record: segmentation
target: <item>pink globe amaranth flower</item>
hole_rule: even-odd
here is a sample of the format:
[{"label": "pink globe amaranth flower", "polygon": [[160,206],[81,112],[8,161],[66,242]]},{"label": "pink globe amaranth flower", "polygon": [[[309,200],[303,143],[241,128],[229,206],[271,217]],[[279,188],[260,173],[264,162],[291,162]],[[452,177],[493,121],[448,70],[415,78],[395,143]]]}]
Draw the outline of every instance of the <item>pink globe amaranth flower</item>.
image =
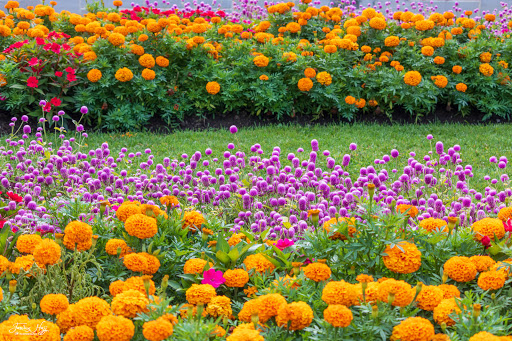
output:
[{"label": "pink globe amaranth flower", "polygon": [[491,243],[491,241],[489,237],[488,236],[484,236],[481,240],[482,245],[486,248],[490,247]]},{"label": "pink globe amaranth flower", "polygon": [[286,239],[280,239],[275,245],[278,249],[282,251],[283,250],[286,248],[294,245],[294,243],[292,240]]},{"label": "pink globe amaranth flower", "polygon": [[221,285],[226,281],[223,275],[222,271],[217,271],[213,268],[210,268],[210,269],[204,272],[203,275],[204,278],[201,283],[204,284],[209,284],[213,286],[214,288],[218,288]]}]

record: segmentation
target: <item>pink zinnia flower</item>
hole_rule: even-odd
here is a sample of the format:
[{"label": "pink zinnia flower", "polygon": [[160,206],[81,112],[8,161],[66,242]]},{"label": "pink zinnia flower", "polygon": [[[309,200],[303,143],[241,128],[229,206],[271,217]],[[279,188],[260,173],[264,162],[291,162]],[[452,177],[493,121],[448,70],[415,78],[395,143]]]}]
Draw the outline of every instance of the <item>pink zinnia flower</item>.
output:
[{"label": "pink zinnia flower", "polygon": [[222,271],[215,271],[214,267],[209,269],[202,274],[204,278],[201,283],[204,284],[209,284],[216,288],[218,287],[226,281],[223,275]]},{"label": "pink zinnia flower", "polygon": [[294,245],[294,242],[292,240],[286,239],[280,239],[275,246],[280,250],[282,251],[283,250],[286,248]]},{"label": "pink zinnia flower", "polygon": [[32,76],[27,79],[27,86],[33,88],[37,88],[38,86],[38,79],[36,77]]},{"label": "pink zinnia flower", "polygon": [[30,66],[34,66],[39,64],[39,62],[38,58],[34,57],[30,59],[28,63]]}]

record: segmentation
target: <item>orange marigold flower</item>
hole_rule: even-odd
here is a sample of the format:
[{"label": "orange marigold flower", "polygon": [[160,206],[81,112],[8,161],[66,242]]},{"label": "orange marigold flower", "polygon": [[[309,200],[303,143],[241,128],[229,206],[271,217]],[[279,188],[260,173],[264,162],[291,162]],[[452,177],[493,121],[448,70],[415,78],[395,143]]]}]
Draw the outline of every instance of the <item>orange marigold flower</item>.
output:
[{"label": "orange marigold flower", "polygon": [[[17,250],[21,253],[30,254],[32,254],[35,248],[42,240],[41,236],[37,234],[24,234],[19,236],[17,240],[16,245]],[[0,274],[4,271],[0,269]]]},{"label": "orange marigold flower", "polygon": [[510,219],[512,219],[512,207],[505,207],[501,209],[498,214],[498,219],[499,219],[504,222],[506,222]]},{"label": "orange marigold flower", "polygon": [[147,340],[152,341],[162,341],[170,337],[173,333],[173,327],[172,323],[165,319],[161,317],[157,319],[152,321],[146,322],[143,325],[143,335]]},{"label": "orange marigold flower", "polygon": [[245,329],[237,329],[237,331],[232,333],[231,335],[226,338],[226,341],[242,341],[246,340],[255,341],[264,341],[264,337],[260,335],[259,331],[257,330]]},{"label": "orange marigold flower", "polygon": [[373,276],[365,274],[361,274],[356,277],[356,281],[358,281],[360,283],[367,283],[374,282],[374,280]]},{"label": "orange marigold flower", "polygon": [[57,315],[57,322],[56,322],[62,333],[66,333],[70,328],[77,327],[78,323],[75,316],[75,309],[74,311],[75,304],[70,304],[66,310]]},{"label": "orange marigold flower", "polygon": [[444,273],[454,280],[458,282],[467,282],[471,281],[476,278],[477,272],[476,267],[472,261],[467,257],[462,257],[456,256],[449,259],[444,265]]},{"label": "orange marigold flower", "polygon": [[133,78],[133,74],[131,70],[125,67],[116,71],[115,76],[116,79],[121,82],[127,82],[131,80]]},{"label": "orange marigold flower", "polygon": [[153,281],[152,279],[151,281],[151,276],[144,276],[140,277],[138,276],[134,276],[127,279],[126,278],[125,284],[127,289],[134,289],[146,295],[146,291],[144,283],[145,281],[149,281],[149,295],[154,295],[156,291],[155,285]]},{"label": "orange marigold flower", "polygon": [[345,99],[345,101],[347,104],[352,105],[356,103],[356,99],[352,96],[347,96]]},{"label": "orange marigold flower", "polygon": [[477,283],[479,287],[483,290],[497,290],[503,287],[507,278],[507,274],[503,271],[492,270],[490,271],[482,272],[479,277]]},{"label": "orange marigold flower", "polygon": [[93,69],[89,71],[87,75],[88,80],[94,83],[99,81],[102,77],[102,74],[100,70],[96,69]]},{"label": "orange marigold flower", "polygon": [[445,58],[438,56],[437,55],[434,59],[434,63],[440,65],[444,64],[445,62]]},{"label": "orange marigold flower", "polygon": [[408,283],[392,279],[388,279],[380,283],[377,293],[378,300],[387,303],[391,301],[391,304],[394,306],[404,307],[410,304],[414,298],[415,294],[415,289],[411,287]]},{"label": "orange marigold flower", "polygon": [[159,199],[162,205],[164,205],[173,208],[179,206],[179,202],[176,196],[164,196]]},{"label": "orange marigold flower", "polygon": [[434,48],[430,46],[423,46],[421,49],[422,54],[425,56],[432,56],[434,53]]},{"label": "orange marigold flower", "polygon": [[468,88],[466,84],[462,83],[458,83],[456,86],[456,90],[460,92],[466,92],[467,88]]},{"label": "orange marigold flower", "polygon": [[128,203],[126,204],[124,203],[120,206],[119,206],[116,212],[116,217],[121,221],[125,222],[127,218],[133,215],[142,213],[139,206],[133,203]]},{"label": "orange marigold flower", "polygon": [[282,304],[286,304],[286,299],[282,295],[275,293],[277,294],[271,294],[263,295],[258,297],[258,314],[260,323],[265,323],[273,317],[278,315],[278,311]]},{"label": "orange marigold flower", "polygon": [[214,296],[210,301],[207,306],[205,311],[211,316],[215,318],[220,317],[225,317],[229,318],[232,314],[231,301],[229,297],[223,296]]},{"label": "orange marigold flower", "polygon": [[238,319],[243,322],[247,322],[247,323],[251,322],[251,318],[253,314],[258,314],[259,306],[259,300],[257,299],[251,299],[253,300],[246,301],[243,306],[238,315]]},{"label": "orange marigold flower", "polygon": [[146,272],[148,268],[148,262],[147,258],[142,255],[138,253],[131,253],[124,256],[123,264],[130,270],[136,272]]},{"label": "orange marigold flower", "polygon": [[[190,259],[185,262],[184,269],[184,273],[187,274],[202,274],[207,263],[207,261],[202,259],[194,258],[195,259]],[[213,267],[213,263],[210,262],[210,267]]]},{"label": "orange marigold flower", "polygon": [[385,266],[393,272],[406,274],[415,272],[420,268],[421,264],[421,253],[418,249],[415,244],[403,241],[398,244],[393,246],[387,245],[384,251],[387,255],[382,258]]},{"label": "orange marigold flower", "polygon": [[379,283],[375,282],[368,282],[365,284],[366,288],[364,292],[364,298],[363,295],[363,283],[359,283],[355,284],[356,289],[357,297],[356,299],[357,303],[373,303],[377,302],[378,298],[377,299],[377,294]]},{"label": "orange marigold flower", "polygon": [[183,229],[188,228],[190,231],[195,232],[205,223],[205,220],[202,214],[196,211],[187,211],[184,213],[182,227]]},{"label": "orange marigold flower", "polygon": [[309,326],[312,321],[314,316],[313,311],[309,305],[304,302],[301,301],[297,302],[293,302],[289,304],[282,304],[278,310],[278,313],[276,317],[276,323],[280,326],[286,327],[290,330],[296,331],[297,330],[301,330]]},{"label": "orange marigold flower", "polygon": [[371,19],[369,23],[370,27],[377,30],[382,30],[386,28],[387,26],[385,19],[379,17],[375,17]]},{"label": "orange marigold flower", "polygon": [[442,231],[444,231],[447,224],[444,220],[435,218],[427,218],[420,221],[419,224],[420,227],[429,232]]},{"label": "orange marigold flower", "polygon": [[141,56],[140,56],[138,61],[140,65],[146,68],[153,68],[155,65],[155,60],[151,54],[145,54]]},{"label": "orange marigold flower", "polygon": [[212,298],[216,296],[215,288],[209,284],[193,284],[186,292],[186,298],[188,303],[191,304],[196,305],[201,303],[205,305],[210,302]]},{"label": "orange marigold flower", "polygon": [[130,341],[134,335],[135,327],[132,321],[122,316],[113,316],[109,316],[103,317],[97,326],[96,331],[99,341]]},{"label": "orange marigold flower", "polygon": [[434,327],[430,321],[424,318],[420,317],[409,317],[393,328],[391,339],[393,340],[410,341],[431,341],[435,334]]},{"label": "orange marigold flower", "polygon": [[112,282],[109,286],[109,291],[111,295],[115,297],[117,295],[128,289],[127,288],[125,282],[121,280],[119,280]]},{"label": "orange marigold flower", "polygon": [[47,294],[41,299],[40,304],[41,311],[47,314],[52,315],[56,315],[61,313],[65,311],[69,307],[69,303],[68,299],[65,295],[61,294]]},{"label": "orange marigold flower", "polygon": [[350,309],[343,305],[339,304],[331,304],[324,310],[323,315],[325,320],[330,324],[335,327],[348,327],[353,319],[353,315]]},{"label": "orange marigold flower", "polygon": [[106,243],[105,247],[105,251],[110,255],[117,255],[118,253],[118,249],[122,249],[120,251],[119,257],[123,257],[127,254],[131,252],[130,248],[124,240],[118,239],[111,239]]},{"label": "orange marigold flower", "polygon": [[301,78],[298,82],[298,87],[300,91],[309,91],[311,90],[313,86],[313,82],[308,78]]},{"label": "orange marigold flower", "polygon": [[436,306],[444,299],[444,291],[436,286],[429,286],[423,285],[421,290],[419,294],[417,295],[416,300],[417,304],[419,308],[428,311],[433,311]]},{"label": "orange marigold flower", "polygon": [[154,71],[150,69],[146,68],[142,71],[141,76],[146,80],[152,80],[154,79],[156,75]]},{"label": "orange marigold flower", "polygon": [[327,86],[331,84],[332,82],[332,77],[329,73],[325,72],[321,72],[317,74],[316,79],[320,84]]},{"label": "orange marigold flower", "polygon": [[499,239],[503,238],[505,235],[505,231],[503,223],[500,219],[492,218],[484,218],[480,220],[473,223],[472,228],[474,235],[475,240],[480,241],[484,236],[488,236],[493,241],[495,237]]},{"label": "orange marigold flower", "polygon": [[306,68],[304,72],[305,77],[310,78],[314,78],[316,76],[316,72],[315,69],[311,68]]},{"label": "orange marigold flower", "polygon": [[342,280],[338,281],[332,281],[327,283],[322,292],[322,300],[328,304],[341,304],[347,306],[351,306],[356,303],[357,298],[357,294],[356,287],[352,284],[346,282]]},{"label": "orange marigold flower", "polygon": [[129,217],[125,222],[125,229],[129,235],[134,236],[140,239],[145,239],[153,237],[158,231],[157,223],[155,218],[149,217],[143,214],[136,214]]},{"label": "orange marigold flower", "polygon": [[117,315],[122,316],[129,318],[133,318],[137,316],[137,314],[148,311],[147,306],[149,303],[149,299],[143,294],[137,290],[130,289],[116,295],[113,299],[111,305],[112,312]]},{"label": "orange marigold flower", "polygon": [[337,51],[337,47],[335,45],[331,45],[329,44],[324,46],[324,52],[329,53],[329,54],[336,53]]},{"label": "orange marigold flower", "polygon": [[470,337],[468,341],[498,341],[509,340],[509,337],[499,337],[492,334],[486,331],[482,331],[475,334],[471,337]]},{"label": "orange marigold flower", "polygon": [[458,288],[454,285],[446,284],[442,284],[438,286],[443,292],[443,298],[446,299],[456,297],[456,298],[460,298],[460,292]]},{"label": "orange marigold flower", "polygon": [[93,232],[91,226],[83,222],[79,221],[71,221],[65,228],[64,232],[65,236],[70,242],[75,243],[84,243],[90,241],[92,238]]},{"label": "orange marigold flower", "polygon": [[489,270],[492,266],[496,264],[496,260],[495,262],[491,257],[484,255],[485,256],[480,256],[476,255],[469,258],[471,262],[475,265],[478,272],[481,272]]},{"label": "orange marigold flower", "polygon": [[436,76],[432,76],[431,78],[434,82],[436,86],[440,88],[444,88],[446,87],[448,83],[448,79],[444,76],[440,75]]},{"label": "orange marigold flower", "polygon": [[63,341],[93,341],[95,336],[94,334],[94,330],[87,326],[83,325],[84,326],[80,326],[74,327],[67,332],[63,339]]},{"label": "orange marigold flower", "polygon": [[108,36],[108,40],[112,45],[117,46],[119,46],[125,43],[125,36],[119,33],[111,33],[109,37]]},{"label": "orange marigold flower", "polygon": [[76,322],[75,326],[76,325],[86,325],[91,328],[96,329],[97,323],[104,317],[112,315],[109,304],[105,301],[95,296],[82,299],[75,303],[73,309],[73,318]]},{"label": "orange marigold flower", "polygon": [[331,277],[331,269],[326,264],[318,263],[310,263],[310,264],[306,266],[303,270],[306,277],[316,282],[318,282],[326,280]]},{"label": "orange marigold flower", "polygon": [[[402,214],[406,213],[408,215],[412,218],[416,217],[416,216],[419,212],[417,208],[418,207],[412,206],[414,205],[401,204],[396,207],[396,211],[401,213]],[[421,81],[421,76],[420,74],[420,79],[416,84],[416,85],[420,83],[418,82]],[[405,77],[407,77],[407,74],[410,73],[409,71],[408,73],[406,73]],[[409,84],[408,82],[406,81],[407,84]],[[412,84],[410,84],[410,85],[414,85]],[[414,72],[416,71],[411,71]]]},{"label": "orange marigold flower", "polygon": [[231,270],[229,269],[223,275],[226,280],[225,285],[229,287],[236,287],[240,288],[245,286],[248,282],[249,280],[249,276],[246,270],[240,269]]},{"label": "orange marigold flower", "polygon": [[262,273],[269,272],[273,272],[275,268],[275,266],[263,255],[259,253],[257,254],[250,255],[245,258],[244,263],[248,271],[252,270],[253,269],[257,272]]},{"label": "orange marigold flower", "polygon": [[490,76],[494,73],[494,69],[491,65],[487,63],[484,63],[480,65],[479,69],[480,73],[484,75],[485,76]]},{"label": "orange marigold flower", "polygon": [[61,254],[61,249],[59,245],[54,241],[50,239],[43,239],[34,249],[33,255],[35,260],[38,264],[47,265],[51,265],[56,264],[60,260]]},{"label": "orange marigold flower", "polygon": [[444,322],[447,326],[451,326],[455,324],[455,321],[448,316],[453,313],[460,313],[461,311],[456,302],[455,298],[443,299],[440,304],[434,309],[433,317],[435,322],[440,325]]},{"label": "orange marigold flower", "polygon": [[400,42],[400,38],[396,36],[389,36],[385,38],[384,42],[385,46],[390,47],[394,47],[398,46]]},{"label": "orange marigold flower", "polygon": [[156,273],[159,269],[161,264],[158,258],[153,255],[149,254],[145,252],[143,252],[138,254],[147,259],[147,266],[145,270],[142,272],[146,275],[152,275]]},{"label": "orange marigold flower", "polygon": [[269,58],[263,55],[258,55],[260,56],[256,56],[253,60],[254,65],[255,65],[258,67],[264,67],[268,66],[269,62]]},{"label": "orange marigold flower", "polygon": [[482,63],[490,63],[492,58],[492,54],[488,52],[483,52],[485,53],[480,54],[479,58]]},{"label": "orange marigold flower", "polygon": [[208,93],[213,95],[217,94],[220,90],[220,84],[214,81],[215,82],[208,82],[206,86],[206,89]]}]

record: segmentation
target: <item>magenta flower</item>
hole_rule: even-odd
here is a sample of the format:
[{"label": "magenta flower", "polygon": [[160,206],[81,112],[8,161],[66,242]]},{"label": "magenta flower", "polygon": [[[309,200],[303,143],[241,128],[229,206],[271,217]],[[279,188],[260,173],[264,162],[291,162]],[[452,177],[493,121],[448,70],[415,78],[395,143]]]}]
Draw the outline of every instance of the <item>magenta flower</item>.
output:
[{"label": "magenta flower", "polygon": [[209,284],[213,286],[215,288],[217,288],[226,281],[223,275],[222,271],[215,271],[214,267],[209,269],[202,274],[204,278],[201,283],[204,284]]},{"label": "magenta flower", "polygon": [[276,246],[278,249],[282,251],[283,250],[286,248],[294,245],[294,242],[292,240],[286,239],[281,239],[277,242]]}]

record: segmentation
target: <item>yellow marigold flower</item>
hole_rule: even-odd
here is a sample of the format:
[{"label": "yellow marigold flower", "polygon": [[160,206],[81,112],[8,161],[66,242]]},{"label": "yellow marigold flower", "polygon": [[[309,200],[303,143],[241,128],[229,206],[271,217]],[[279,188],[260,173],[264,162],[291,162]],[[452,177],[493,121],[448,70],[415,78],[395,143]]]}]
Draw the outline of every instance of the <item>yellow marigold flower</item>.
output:
[{"label": "yellow marigold flower", "polygon": [[316,72],[315,69],[311,68],[306,68],[304,72],[305,77],[310,78],[314,78],[316,76]]},{"label": "yellow marigold flower", "polygon": [[133,78],[133,74],[131,70],[125,67],[116,71],[115,76],[116,79],[121,82],[127,82],[131,80]]},{"label": "yellow marigold flower", "polygon": [[409,317],[393,328],[391,340],[410,341],[431,341],[435,334],[434,327],[430,321],[424,318],[420,317]]},{"label": "yellow marigold flower", "polygon": [[431,78],[434,82],[436,86],[440,88],[444,88],[446,87],[448,83],[448,79],[444,76],[440,75],[436,76],[432,76]]},{"label": "yellow marigold flower", "polygon": [[327,86],[331,84],[332,82],[332,78],[330,74],[326,72],[321,72],[317,74],[316,79],[320,84]]},{"label": "yellow marigold flower", "polygon": [[215,95],[215,94],[219,93],[220,89],[220,85],[219,83],[214,81],[215,82],[208,82],[206,85],[206,89],[209,94]]},{"label": "yellow marigold flower", "polygon": [[258,310],[259,322],[265,323],[273,317],[277,316],[279,308],[284,304],[286,304],[286,299],[282,295],[278,294],[269,294],[263,295],[258,297]]},{"label": "yellow marigold flower", "polygon": [[[19,236],[17,240],[16,245],[17,250],[21,253],[32,254],[35,248],[42,240],[41,236],[37,234],[24,234]],[[0,265],[0,275],[3,271]]]},{"label": "yellow marigold flower", "polygon": [[316,282],[318,282],[326,280],[331,277],[331,269],[326,264],[318,263],[310,263],[310,264],[306,266],[303,270],[306,277]]},{"label": "yellow marigold flower", "polygon": [[154,79],[156,75],[154,71],[150,69],[146,68],[142,71],[141,76],[146,80],[152,80]]},{"label": "yellow marigold flower", "polygon": [[130,289],[118,294],[113,298],[111,305],[112,312],[117,315],[122,316],[129,318],[133,318],[137,316],[137,314],[148,311],[147,306],[149,303],[148,297],[137,290]]},{"label": "yellow marigold flower", "polygon": [[313,311],[309,305],[304,302],[300,301],[298,302],[293,302],[289,304],[282,304],[278,310],[278,313],[276,317],[276,322],[279,326],[283,326],[287,328],[292,331],[301,330],[309,326],[312,321],[314,316]]},{"label": "yellow marigold flower", "polygon": [[369,23],[370,27],[377,30],[382,30],[386,28],[387,26],[385,19],[379,17],[375,17],[371,19]]},{"label": "yellow marigold flower", "polygon": [[177,198],[174,196],[164,196],[159,199],[162,205],[168,206],[172,208],[179,206],[179,202]]},{"label": "yellow marigold flower", "polygon": [[169,60],[166,58],[162,56],[158,56],[156,59],[156,64],[161,67],[167,67],[169,64]]},{"label": "yellow marigold flower", "polygon": [[102,77],[102,74],[100,70],[96,69],[93,69],[89,71],[87,75],[88,80],[94,83],[99,81]]},{"label": "yellow marigold flower", "polygon": [[47,294],[41,299],[40,304],[41,311],[47,314],[52,315],[56,315],[61,313],[65,311],[69,307],[69,303],[68,299],[65,295],[61,294]]},{"label": "yellow marigold flower", "polygon": [[151,276],[144,276],[140,277],[138,276],[134,276],[125,280],[125,285],[127,289],[132,289],[137,290],[142,293],[146,295],[146,290],[144,284],[144,280],[149,280],[149,295],[154,295],[156,291],[155,285],[153,281],[152,279],[151,281]]},{"label": "yellow marigold flower", "polygon": [[512,219],[512,207],[505,207],[501,209],[498,214],[498,219],[499,219],[504,222],[506,222],[510,219]]},{"label": "yellow marigold flower", "polygon": [[480,73],[484,75],[485,76],[490,76],[494,73],[494,69],[491,65],[487,63],[484,63],[480,65],[479,69]]},{"label": "yellow marigold flower", "polygon": [[61,254],[61,249],[59,245],[54,241],[50,239],[43,239],[35,248],[33,253],[34,259],[38,264],[47,265],[51,265],[56,264],[60,260]]},{"label": "yellow marigold flower", "polygon": [[95,336],[94,334],[94,330],[87,326],[83,325],[84,326],[78,326],[71,329],[67,332],[63,339],[63,341],[93,341]]},{"label": "yellow marigold flower", "polygon": [[448,316],[454,312],[458,314],[458,313],[462,312],[456,303],[455,298],[443,299],[440,304],[434,309],[433,317],[435,322],[440,325],[444,322],[447,326],[451,326],[455,324],[455,321]]},{"label": "yellow marigold flower", "polygon": [[431,286],[423,285],[421,290],[419,294],[417,295],[416,300],[417,304],[419,308],[428,311],[433,311],[436,306],[444,299],[444,291],[436,286]]},{"label": "yellow marigold flower", "polygon": [[269,80],[269,77],[266,75],[260,75],[259,79],[263,81],[265,81]]},{"label": "yellow marigold flower", "polygon": [[256,56],[253,60],[254,65],[255,65],[258,67],[264,67],[268,66],[269,62],[269,58],[263,55],[258,55],[260,56]]},{"label": "yellow marigold flower", "polygon": [[475,266],[478,272],[481,272],[489,270],[492,266],[496,264],[496,263],[491,257],[484,255],[485,256],[480,256],[476,255],[469,258],[470,260]]},{"label": "yellow marigold flower", "polygon": [[143,214],[136,214],[127,218],[125,222],[125,229],[129,235],[134,236],[140,239],[145,239],[153,237],[158,231],[157,223],[155,218],[149,217]]},{"label": "yellow marigold flower", "polygon": [[460,298],[460,292],[458,288],[456,286],[447,284],[442,284],[438,286],[443,292],[443,298],[445,299],[452,298],[457,297],[455,298]]},{"label": "yellow marigold flower", "polygon": [[116,255],[118,254],[118,250],[120,247],[121,251],[119,256],[122,257],[131,252],[131,250],[124,240],[118,239],[111,239],[106,243],[105,247],[105,251],[110,255]]},{"label": "yellow marigold flower", "polygon": [[136,272],[146,272],[148,268],[148,261],[145,257],[140,254],[136,253],[131,253],[129,254],[124,256],[124,259],[123,264],[130,270]]},{"label": "yellow marigold flower", "polygon": [[139,57],[139,64],[144,67],[149,69],[154,67],[155,65],[155,60],[151,54],[145,54]]},{"label": "yellow marigold flower", "polygon": [[393,247],[387,245],[384,251],[387,255],[382,258],[385,266],[393,272],[406,274],[415,272],[420,268],[421,264],[421,253],[418,249],[415,244],[410,243],[403,241]]},{"label": "yellow marigold flower", "polygon": [[245,264],[248,271],[252,270],[253,269],[257,272],[262,273],[269,272],[273,272],[275,268],[275,267],[266,257],[259,253],[257,254],[250,255],[245,258],[244,263]]},{"label": "yellow marigold flower", "polygon": [[205,220],[202,214],[196,211],[186,211],[184,214],[183,218],[182,227],[184,229],[188,227],[189,231],[196,232],[205,222]]},{"label": "yellow marigold flower", "polygon": [[107,316],[102,318],[100,322],[97,325],[96,331],[99,341],[130,341],[134,335],[135,327],[132,321],[122,316]]},{"label": "yellow marigold flower", "polygon": [[300,91],[310,91],[313,86],[313,82],[308,78],[301,78],[298,82],[298,87]]},{"label": "yellow marigold flower", "polygon": [[104,317],[112,315],[109,304],[105,301],[95,296],[82,299],[75,303],[73,307],[73,318],[76,322],[75,326],[76,325],[86,325],[91,328],[96,329],[97,323]]},{"label": "yellow marigold flower", "polygon": [[431,232],[444,231],[447,224],[444,220],[435,218],[427,218],[420,221],[419,224],[420,227],[429,232]]},{"label": "yellow marigold flower", "polygon": [[186,292],[186,298],[188,303],[191,304],[196,305],[201,303],[205,305],[210,302],[212,298],[216,296],[215,288],[209,284],[193,284]]},{"label": "yellow marigold flower", "polygon": [[340,327],[344,328],[349,326],[353,319],[353,315],[350,309],[343,305],[337,304],[331,304],[325,309],[323,313],[324,319],[326,321],[330,324],[335,327]]},{"label": "yellow marigold flower", "polygon": [[111,33],[108,39],[111,44],[115,46],[119,46],[125,43],[125,36],[119,33]]},{"label": "yellow marigold flower", "polygon": [[322,292],[322,300],[328,304],[340,304],[344,305],[348,307],[356,303],[357,298],[357,294],[356,287],[352,284],[346,282],[342,280],[338,281],[332,281],[327,283]]},{"label": "yellow marigold flower", "polygon": [[385,46],[390,47],[394,47],[398,46],[400,42],[400,38],[396,36],[389,36],[384,40]]},{"label": "yellow marigold flower", "polygon": [[468,257],[460,257],[456,256],[449,259],[444,265],[444,273],[454,280],[458,282],[467,282],[471,281],[476,278],[477,272],[476,266],[472,263]]},{"label": "yellow marigold flower", "polygon": [[121,293],[126,290],[127,290],[127,287],[124,281],[120,280],[119,280],[112,282],[109,286],[109,291],[111,295],[115,297],[117,295]]},{"label": "yellow marigold flower", "polygon": [[467,88],[467,85],[463,83],[458,83],[456,86],[456,90],[460,92],[466,92]]},{"label": "yellow marigold flower", "polygon": [[[194,258],[196,259],[190,259],[185,262],[184,269],[184,273],[187,274],[202,274],[207,263],[207,261],[202,259]],[[213,263],[210,262],[210,267],[213,267]]]},{"label": "yellow marigold flower", "polygon": [[[402,204],[397,206],[396,211],[401,213],[402,214],[407,213],[412,218],[417,217],[415,216],[419,213],[418,208],[412,205]],[[417,82],[414,86],[418,84],[421,80],[421,75],[418,74],[418,75],[410,75],[410,78],[415,78],[415,82],[416,80]],[[408,76],[408,74],[412,72],[416,72],[417,73],[416,71],[411,71],[411,72],[407,72],[404,78],[406,84],[413,85],[413,84],[409,84],[407,80]],[[419,75],[419,81],[417,80],[417,76],[418,76]],[[411,82],[412,83],[413,79]]]},{"label": "yellow marigold flower", "polygon": [[491,271],[482,272],[479,277],[477,283],[479,287],[483,290],[497,290],[503,287],[507,278],[506,272],[502,271],[491,270]]},{"label": "yellow marigold flower", "polygon": [[472,228],[474,235],[475,240],[480,241],[484,236],[488,236],[493,241],[495,237],[499,239],[503,238],[505,235],[505,231],[503,223],[500,219],[492,218],[484,218],[480,220],[473,223]]},{"label": "yellow marigold flower", "polygon": [[236,287],[240,288],[245,286],[248,282],[249,280],[249,276],[247,272],[243,269],[238,269],[232,270],[228,269],[223,275],[226,280],[225,285],[229,287]]},{"label": "yellow marigold flower", "polygon": [[145,322],[143,325],[143,335],[147,340],[152,341],[162,341],[170,337],[173,333],[173,327],[172,323],[161,317],[153,321]]},{"label": "yellow marigold flower", "polygon": [[379,287],[377,292],[378,300],[387,303],[391,301],[391,304],[394,306],[404,307],[408,305],[413,301],[415,294],[415,289],[411,287],[408,283],[392,279],[388,279],[380,283]]},{"label": "yellow marigold flower", "polygon": [[211,316],[215,318],[220,317],[225,317],[229,318],[232,314],[231,301],[229,297],[223,296],[216,296],[211,299],[206,308],[206,312]]}]

